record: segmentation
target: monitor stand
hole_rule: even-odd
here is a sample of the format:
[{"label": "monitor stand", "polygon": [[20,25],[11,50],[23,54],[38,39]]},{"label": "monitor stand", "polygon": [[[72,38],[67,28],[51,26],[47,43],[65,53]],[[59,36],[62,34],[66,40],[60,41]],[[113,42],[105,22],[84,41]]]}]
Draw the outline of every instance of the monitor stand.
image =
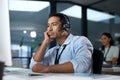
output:
[{"label": "monitor stand", "polygon": [[0,80],[3,80],[3,76],[4,70],[4,62],[0,62]]}]

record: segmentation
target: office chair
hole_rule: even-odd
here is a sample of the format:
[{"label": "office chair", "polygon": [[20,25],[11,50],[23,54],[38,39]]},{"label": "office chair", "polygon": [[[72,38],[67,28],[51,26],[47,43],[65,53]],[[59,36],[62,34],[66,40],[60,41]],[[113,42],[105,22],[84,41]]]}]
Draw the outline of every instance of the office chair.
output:
[{"label": "office chair", "polygon": [[101,74],[102,70],[103,60],[103,53],[100,51],[96,49],[94,49],[93,52],[92,56],[93,62],[92,69],[93,67],[93,74]]}]

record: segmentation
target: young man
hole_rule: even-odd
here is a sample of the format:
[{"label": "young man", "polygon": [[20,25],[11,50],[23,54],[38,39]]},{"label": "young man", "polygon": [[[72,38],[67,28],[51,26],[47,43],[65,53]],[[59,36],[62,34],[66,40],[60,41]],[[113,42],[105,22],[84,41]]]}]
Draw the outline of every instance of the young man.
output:
[{"label": "young man", "polygon": [[[92,57],[93,47],[91,43],[86,37],[82,36],[75,36],[69,33],[70,25],[70,23],[68,17],[65,15],[60,13],[56,13],[58,14],[51,15],[48,20],[48,24],[47,31],[44,32],[44,39],[40,47],[36,52],[33,57],[33,58],[36,63],[36,64],[33,65],[32,70],[34,72],[40,72],[38,73],[45,72],[62,73],[74,73],[72,72],[79,73],[91,73],[92,67]],[[51,42],[51,41],[56,40],[58,44],[58,46],[56,46],[48,50],[47,53],[45,53],[46,49]]]}]

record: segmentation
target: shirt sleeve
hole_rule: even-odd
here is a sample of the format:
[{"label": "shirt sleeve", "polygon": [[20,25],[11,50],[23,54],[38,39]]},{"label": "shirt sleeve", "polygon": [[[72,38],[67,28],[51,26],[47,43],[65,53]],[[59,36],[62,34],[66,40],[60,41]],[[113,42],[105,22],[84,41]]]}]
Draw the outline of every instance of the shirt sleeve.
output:
[{"label": "shirt sleeve", "polygon": [[118,58],[119,54],[119,49],[116,45],[113,49],[113,56],[114,58]]},{"label": "shirt sleeve", "polygon": [[32,56],[29,67],[31,68],[38,62],[35,62],[33,58]]},{"label": "shirt sleeve", "polygon": [[74,71],[75,73],[79,73],[83,72],[86,73],[91,72],[92,68],[92,57],[93,47],[89,40],[85,37],[83,37],[79,39],[78,38],[74,45],[74,50],[76,55],[75,55],[74,59],[71,60],[72,65],[73,63]]}]

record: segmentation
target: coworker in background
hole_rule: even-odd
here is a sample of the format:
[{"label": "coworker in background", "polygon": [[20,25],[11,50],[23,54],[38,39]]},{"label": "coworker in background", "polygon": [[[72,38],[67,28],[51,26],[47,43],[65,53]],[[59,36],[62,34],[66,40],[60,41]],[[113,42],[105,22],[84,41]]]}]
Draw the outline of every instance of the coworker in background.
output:
[{"label": "coworker in background", "polygon": [[119,48],[116,46],[114,46],[114,41],[110,33],[104,32],[106,33],[102,33],[101,38],[102,45],[101,49],[104,54],[104,61],[108,64],[114,65],[118,62],[117,61],[119,54]]},{"label": "coworker in background", "polygon": [[[46,73],[50,72],[55,73],[74,73],[72,72],[79,73],[77,72],[86,73],[91,73],[92,71],[92,57],[93,47],[91,43],[86,37],[82,36],[75,36],[71,34],[70,34],[69,30],[70,28],[70,24],[69,19],[66,15],[59,13],[58,13],[50,16],[48,20],[48,24],[47,31],[44,32],[44,39],[41,45],[36,52],[33,57],[33,58],[36,63],[32,65],[32,70],[33,72],[37,72],[42,73],[40,72]],[[51,41],[56,40],[58,44],[58,46],[56,46],[48,50],[47,53],[45,53],[46,49],[51,42]]]}]

